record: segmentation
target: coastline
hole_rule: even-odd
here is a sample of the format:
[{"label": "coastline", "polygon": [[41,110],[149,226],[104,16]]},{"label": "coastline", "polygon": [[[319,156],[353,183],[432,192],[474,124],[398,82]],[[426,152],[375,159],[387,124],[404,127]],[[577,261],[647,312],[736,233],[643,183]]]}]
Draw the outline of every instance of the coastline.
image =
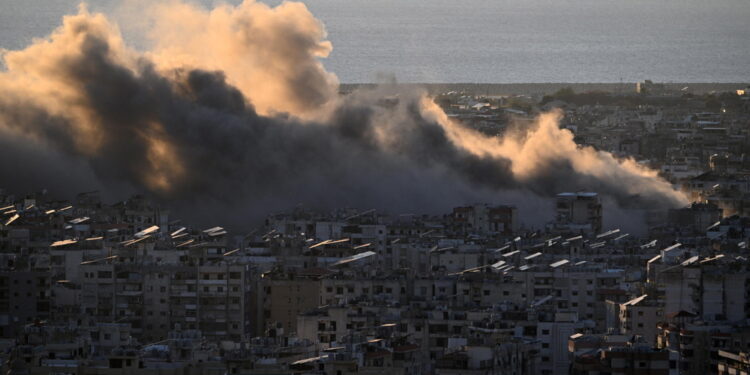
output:
[{"label": "coastline", "polygon": [[[496,96],[511,95],[545,95],[553,93],[563,88],[570,87],[576,92],[602,91],[626,94],[631,93],[636,93],[636,82],[591,83],[551,83],[400,83],[394,84],[401,88],[424,88],[431,94],[442,93],[452,91],[461,91],[476,95]],[[692,83],[688,82],[672,83],[658,83],[668,90],[679,91],[686,87],[685,92],[696,94],[704,94],[714,91],[719,92],[732,91],[748,87],[749,81],[744,83]],[[361,87],[373,87],[379,85],[374,83],[341,83],[341,91],[345,93]]]}]

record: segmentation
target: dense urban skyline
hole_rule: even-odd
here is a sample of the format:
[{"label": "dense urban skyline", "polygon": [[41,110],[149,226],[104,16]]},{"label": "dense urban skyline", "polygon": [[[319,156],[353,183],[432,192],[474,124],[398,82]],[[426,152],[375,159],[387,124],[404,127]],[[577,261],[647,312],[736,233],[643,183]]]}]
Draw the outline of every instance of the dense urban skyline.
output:
[{"label": "dense urban skyline", "polygon": [[[333,0],[318,3],[238,1],[230,4],[174,0],[162,2],[107,2],[70,9],[65,0],[38,14],[36,2],[0,4],[0,47],[9,35],[20,42],[0,53],[0,369],[7,374],[326,374],[572,374],[741,374],[750,371],[750,253],[750,87],[736,61],[744,60],[747,8],[728,0],[715,4],[575,1],[566,7],[539,0],[488,5],[480,13],[475,5],[435,1],[416,22],[411,3],[338,4]],[[514,30],[518,45],[484,28],[495,15],[502,28],[510,21],[564,19],[570,22]],[[347,18],[355,8],[369,17],[356,32],[336,23],[329,29],[315,12]],[[342,43],[351,61],[335,60],[336,40],[340,35],[361,40],[364,50]],[[487,68],[520,70],[502,85]],[[400,84],[398,75],[406,72],[430,79],[420,84]],[[480,83],[440,84],[476,75],[454,75],[462,70],[481,75]],[[450,43],[441,49],[421,38],[432,33]],[[360,81],[363,70],[375,74],[376,84],[352,84]],[[551,77],[589,77],[572,82],[542,83]],[[390,52],[361,33],[369,33],[394,47]],[[388,24],[400,38],[374,34]],[[513,58],[539,57],[522,69]],[[421,64],[428,49],[437,65]],[[478,51],[465,37],[486,41]],[[659,81],[664,71],[681,83]],[[438,15],[451,22],[431,24]],[[722,77],[710,84],[700,77]]]}]

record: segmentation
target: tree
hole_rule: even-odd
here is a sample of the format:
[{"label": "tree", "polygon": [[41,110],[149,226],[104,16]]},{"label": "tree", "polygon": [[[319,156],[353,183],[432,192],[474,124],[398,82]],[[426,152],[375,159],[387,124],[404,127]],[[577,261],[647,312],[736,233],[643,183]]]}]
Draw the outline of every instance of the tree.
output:
[{"label": "tree", "polygon": [[553,95],[555,98],[564,100],[573,97],[575,94],[574,90],[570,87],[569,86],[560,89],[556,91]]}]

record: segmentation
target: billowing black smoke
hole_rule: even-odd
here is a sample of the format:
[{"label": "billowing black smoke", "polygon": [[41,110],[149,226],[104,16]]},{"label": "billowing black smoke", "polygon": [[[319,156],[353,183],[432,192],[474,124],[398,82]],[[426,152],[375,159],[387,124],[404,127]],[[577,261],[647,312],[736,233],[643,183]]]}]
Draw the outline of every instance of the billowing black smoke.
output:
[{"label": "billowing black smoke", "polygon": [[[320,208],[352,206],[398,211],[438,212],[463,203],[477,201],[516,204],[538,215],[540,207],[551,208],[543,198],[562,191],[585,189],[597,191],[621,205],[658,205],[664,207],[682,204],[684,199],[655,175],[629,161],[619,161],[608,154],[572,146],[572,137],[544,119],[529,133],[500,140],[486,138],[447,120],[439,109],[419,92],[390,92],[386,89],[355,93],[343,98],[325,96],[329,89],[317,87],[312,94],[292,92],[297,107],[286,106],[287,96],[279,97],[279,108],[302,108],[298,113],[275,112],[263,86],[238,82],[243,88],[233,85],[224,70],[205,69],[188,64],[179,68],[159,66],[150,56],[127,49],[104,16],[83,13],[65,19],[65,23],[50,39],[6,56],[7,71],[0,74],[0,161],[5,187],[17,190],[47,188],[66,193],[100,188],[116,199],[132,192],[146,192],[199,223],[215,222],[240,227],[272,212],[300,204]],[[320,78],[286,80],[310,82],[329,84],[331,80]],[[254,98],[265,103],[262,114],[253,106]],[[304,64],[313,76],[323,75],[309,63]],[[531,222],[541,223],[551,218],[543,214]]]}]

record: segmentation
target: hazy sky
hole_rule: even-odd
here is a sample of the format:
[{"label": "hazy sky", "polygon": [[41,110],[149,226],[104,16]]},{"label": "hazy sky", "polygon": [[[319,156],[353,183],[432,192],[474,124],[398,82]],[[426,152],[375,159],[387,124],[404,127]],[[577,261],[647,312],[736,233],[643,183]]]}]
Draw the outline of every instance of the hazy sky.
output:
[{"label": "hazy sky", "polygon": [[[306,2],[313,13],[326,24],[334,50],[324,64],[345,82],[374,81],[380,74],[393,75],[402,81],[467,82],[625,81],[652,79],[664,81],[720,81],[729,82],[750,80],[750,3],[746,0],[718,0],[714,1],[674,0],[647,1],[643,0],[495,0],[491,1],[467,0],[311,0]],[[0,47],[19,48],[35,37],[44,35],[57,25],[62,14],[75,11],[76,0],[0,0]],[[119,7],[120,0],[90,1],[92,8],[110,11]],[[127,33],[129,26],[123,23],[122,27]]]}]

